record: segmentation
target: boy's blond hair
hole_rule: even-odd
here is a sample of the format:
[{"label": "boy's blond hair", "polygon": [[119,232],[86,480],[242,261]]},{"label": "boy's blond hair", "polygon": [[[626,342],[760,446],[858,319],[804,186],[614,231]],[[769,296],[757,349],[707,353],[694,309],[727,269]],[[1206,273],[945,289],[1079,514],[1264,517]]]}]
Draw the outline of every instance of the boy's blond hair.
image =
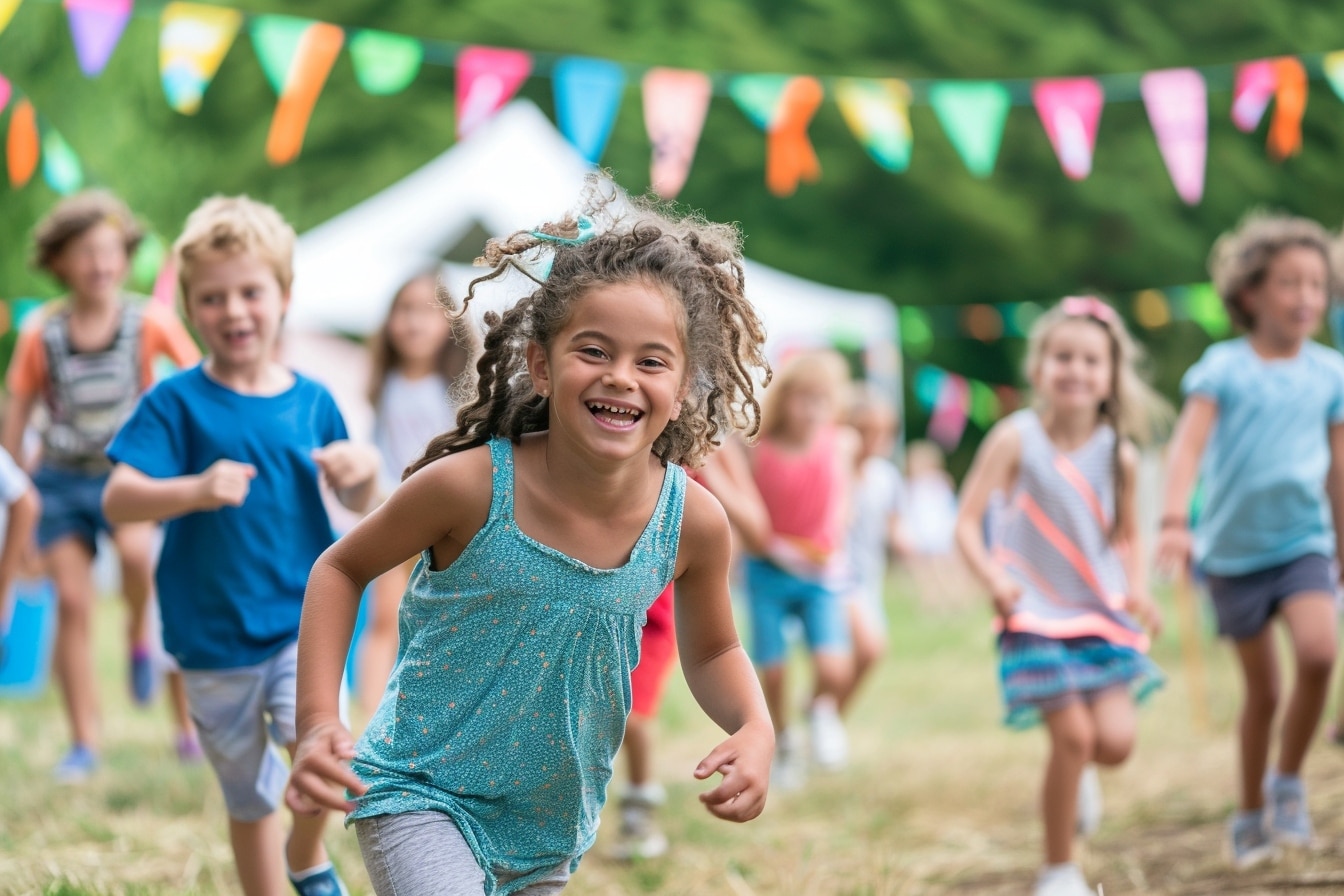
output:
[{"label": "boy's blond hair", "polygon": [[293,281],[293,254],[296,237],[294,230],[273,207],[244,196],[215,196],[207,199],[188,216],[184,230],[173,245],[173,256],[184,301],[187,297],[193,265],[208,253],[223,254],[252,253],[270,265],[282,290],[287,294]]}]

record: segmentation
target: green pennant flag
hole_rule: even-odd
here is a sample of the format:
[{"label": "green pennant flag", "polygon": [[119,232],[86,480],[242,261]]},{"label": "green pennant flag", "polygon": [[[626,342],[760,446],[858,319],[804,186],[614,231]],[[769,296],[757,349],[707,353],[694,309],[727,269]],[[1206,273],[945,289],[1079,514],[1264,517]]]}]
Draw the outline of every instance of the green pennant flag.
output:
[{"label": "green pennant flag", "polygon": [[307,31],[315,22],[309,19],[278,15],[261,15],[251,20],[250,35],[261,66],[268,81],[278,96],[284,93],[292,63],[300,42]]},{"label": "green pennant flag", "polygon": [[775,117],[783,91],[791,79],[791,76],[762,74],[760,75],[743,75],[733,78],[729,86],[730,96],[753,123],[763,130],[768,130]]},{"label": "green pennant flag", "polygon": [[42,163],[43,177],[51,188],[60,195],[67,196],[79,190],[84,185],[84,174],[80,160],[64,138],[56,130],[47,130],[42,139]]},{"label": "green pennant flag", "polygon": [[987,177],[992,173],[1000,146],[1005,120],[1012,101],[1006,87],[996,82],[962,82],[948,81],[934,84],[929,90],[929,101],[954,147],[972,174],[978,177]]},{"label": "green pennant flag", "polygon": [[391,95],[402,91],[414,81],[423,62],[424,46],[417,38],[373,30],[360,30],[349,40],[349,49],[357,81],[364,90],[373,95]]}]

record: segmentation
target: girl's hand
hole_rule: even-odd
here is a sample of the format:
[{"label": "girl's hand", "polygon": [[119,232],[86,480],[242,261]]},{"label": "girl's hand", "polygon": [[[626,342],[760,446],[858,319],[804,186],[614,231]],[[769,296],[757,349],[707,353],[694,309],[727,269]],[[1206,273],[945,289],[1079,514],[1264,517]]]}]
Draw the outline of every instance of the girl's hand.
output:
[{"label": "girl's hand", "polygon": [[244,503],[250,491],[250,483],[258,474],[255,466],[226,459],[220,459],[207,468],[198,478],[198,504],[201,510],[213,510],[228,506],[237,507]]},{"label": "girl's hand", "polygon": [[303,735],[297,746],[285,798],[286,804],[294,813],[304,815],[317,815],[327,810],[350,812],[355,808],[355,803],[339,795],[339,788],[347,789],[356,796],[362,795],[368,788],[349,767],[347,762],[355,756],[353,739],[347,728],[337,718],[315,725]]},{"label": "girl's hand", "polygon": [[694,778],[705,780],[715,773],[724,775],[717,787],[700,795],[700,800],[713,815],[729,821],[744,822],[757,817],[764,808],[774,747],[774,735],[767,722],[746,725],[716,747],[695,769]]},{"label": "girl's hand", "polygon": [[991,598],[997,613],[1006,623],[1014,612],[1023,592],[1022,586],[1014,579],[1005,573],[1000,572],[992,580],[989,589]]},{"label": "girl's hand", "polygon": [[1157,540],[1154,556],[1155,567],[1164,578],[1174,579],[1188,570],[1192,553],[1192,538],[1189,528],[1184,526],[1171,525],[1162,527]]},{"label": "girl's hand", "polygon": [[358,487],[377,477],[380,460],[374,447],[347,441],[336,441],[312,452],[312,457],[326,483],[337,492]]},{"label": "girl's hand", "polygon": [[1160,635],[1162,630],[1162,617],[1159,609],[1148,594],[1132,594],[1127,596],[1125,604],[1125,611],[1143,626],[1154,638]]}]

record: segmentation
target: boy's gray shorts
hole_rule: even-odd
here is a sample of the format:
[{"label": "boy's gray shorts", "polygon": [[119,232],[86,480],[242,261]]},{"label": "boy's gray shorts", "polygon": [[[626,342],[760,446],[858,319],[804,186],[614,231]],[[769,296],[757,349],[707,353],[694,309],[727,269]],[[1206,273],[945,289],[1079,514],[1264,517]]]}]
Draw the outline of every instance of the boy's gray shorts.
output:
[{"label": "boy's gray shorts", "polygon": [[1337,592],[1333,560],[1318,554],[1308,554],[1277,566],[1238,576],[1206,575],[1217,620],[1219,634],[1239,641],[1254,637],[1260,633],[1288,599],[1309,593],[1324,593],[1332,596]]}]

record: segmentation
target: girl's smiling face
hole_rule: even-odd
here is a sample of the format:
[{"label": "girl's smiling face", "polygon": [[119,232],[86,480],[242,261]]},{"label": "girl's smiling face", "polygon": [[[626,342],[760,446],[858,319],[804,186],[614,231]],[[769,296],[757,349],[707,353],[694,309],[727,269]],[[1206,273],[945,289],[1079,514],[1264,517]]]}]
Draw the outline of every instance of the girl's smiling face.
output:
[{"label": "girl's smiling face", "polygon": [[434,281],[428,277],[420,277],[410,282],[399,291],[389,312],[386,326],[388,339],[397,356],[398,366],[414,368],[419,373],[430,369],[451,332],[451,323],[442,307],[437,301]]},{"label": "girl's smiling face", "polygon": [[536,343],[529,344],[526,357],[535,390],[549,397],[549,414],[552,437],[559,435],[585,453],[608,459],[626,459],[647,453],[670,420],[677,419],[686,391],[688,364],[678,306],[661,290],[640,280],[596,285],[574,303],[568,320],[545,348]]},{"label": "girl's smiling face", "polygon": [[1113,365],[1110,338],[1103,324],[1086,318],[1069,318],[1053,327],[1046,336],[1039,364],[1033,376],[1033,387],[1051,408],[1063,412],[1085,409],[1099,410],[1101,403],[1111,395],[1113,380]]}]

